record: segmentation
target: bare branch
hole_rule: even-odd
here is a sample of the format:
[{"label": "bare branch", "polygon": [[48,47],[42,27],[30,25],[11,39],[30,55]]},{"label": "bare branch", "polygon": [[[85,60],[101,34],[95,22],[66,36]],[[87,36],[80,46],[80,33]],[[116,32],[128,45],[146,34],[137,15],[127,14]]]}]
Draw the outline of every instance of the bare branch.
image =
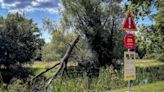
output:
[{"label": "bare branch", "polygon": [[61,64],[59,63],[56,64],[52,66],[53,67],[48,68],[37,75],[33,78],[32,77],[32,81],[45,73],[59,65]]},{"label": "bare branch", "polygon": [[68,59],[70,56],[73,49],[79,40],[80,36],[79,34],[76,38],[76,39],[73,40],[70,44],[70,45],[62,59],[59,61],[61,61],[60,65],[61,65],[59,69],[51,76],[53,77],[50,77],[47,83],[46,88],[47,89],[52,82],[55,77],[61,72],[64,72],[64,70],[66,66]]}]

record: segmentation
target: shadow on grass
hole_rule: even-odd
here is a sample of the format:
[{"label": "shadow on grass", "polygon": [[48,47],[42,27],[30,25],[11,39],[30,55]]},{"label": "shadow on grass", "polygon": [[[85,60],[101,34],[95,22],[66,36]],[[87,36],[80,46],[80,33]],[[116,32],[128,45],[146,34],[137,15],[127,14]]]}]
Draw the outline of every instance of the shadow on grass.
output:
[{"label": "shadow on grass", "polygon": [[26,82],[29,77],[33,75],[31,71],[33,69],[28,68],[24,68],[20,66],[18,66],[14,68],[2,68],[0,69],[1,77],[0,75],[1,79],[0,79],[2,83],[3,80],[3,83],[9,84],[10,82],[13,78],[20,79]]}]

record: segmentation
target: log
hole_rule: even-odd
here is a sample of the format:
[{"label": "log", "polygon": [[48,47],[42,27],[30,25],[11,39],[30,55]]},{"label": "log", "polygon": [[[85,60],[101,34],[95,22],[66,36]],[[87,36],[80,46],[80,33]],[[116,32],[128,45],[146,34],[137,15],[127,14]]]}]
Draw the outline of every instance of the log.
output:
[{"label": "log", "polygon": [[65,54],[61,60],[60,59],[61,64],[60,62],[60,68],[51,76],[53,77],[50,77],[47,83],[46,88],[47,89],[52,82],[55,77],[62,71],[63,74],[65,67],[68,65],[66,65],[68,61],[68,59],[70,56],[73,49],[78,42],[80,37],[80,36],[79,34],[76,38],[76,39],[73,40],[70,44],[70,45],[67,50]]}]

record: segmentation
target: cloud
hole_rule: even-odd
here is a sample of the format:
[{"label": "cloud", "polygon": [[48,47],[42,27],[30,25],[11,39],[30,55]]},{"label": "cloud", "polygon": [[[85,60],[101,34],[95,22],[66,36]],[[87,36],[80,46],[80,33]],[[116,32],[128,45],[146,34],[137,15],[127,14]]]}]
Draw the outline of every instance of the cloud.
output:
[{"label": "cloud", "polygon": [[38,2],[34,1],[33,0],[31,4],[33,4],[31,5],[35,7],[40,5]]},{"label": "cloud", "polygon": [[9,12],[21,12],[19,11],[24,12],[28,12],[39,11],[43,11],[51,13],[58,13],[60,8],[62,8],[60,3],[59,0],[0,0],[0,7],[6,9],[8,9]]}]

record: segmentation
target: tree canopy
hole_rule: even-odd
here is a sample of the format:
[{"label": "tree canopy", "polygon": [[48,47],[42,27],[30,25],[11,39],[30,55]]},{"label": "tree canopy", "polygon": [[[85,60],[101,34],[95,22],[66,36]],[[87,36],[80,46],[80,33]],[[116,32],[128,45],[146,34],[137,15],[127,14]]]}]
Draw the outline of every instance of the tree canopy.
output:
[{"label": "tree canopy", "polygon": [[96,66],[103,66],[112,64],[112,60],[115,58],[117,58],[121,57],[121,54],[119,53],[123,53],[124,46],[123,45],[123,38],[124,32],[123,32],[120,30],[123,17],[122,7],[118,4],[122,1],[120,0],[93,0],[95,1],[89,0],[62,0],[62,4],[64,5],[64,10],[62,13],[63,18],[62,23],[63,26],[68,29],[70,28],[72,29],[79,30],[78,32],[84,37],[89,45],[90,48],[95,55],[95,62],[97,62]]},{"label": "tree canopy", "polygon": [[39,28],[38,28],[34,22],[30,19],[25,18],[24,16],[18,13],[14,13],[16,14],[8,14],[7,17],[0,17],[0,22],[2,26],[0,29],[0,64],[2,64],[6,66],[8,66],[12,64],[16,64],[28,62],[32,61],[36,55],[36,50],[41,50],[41,47],[44,43],[43,38],[42,40],[40,36],[41,36]]}]

